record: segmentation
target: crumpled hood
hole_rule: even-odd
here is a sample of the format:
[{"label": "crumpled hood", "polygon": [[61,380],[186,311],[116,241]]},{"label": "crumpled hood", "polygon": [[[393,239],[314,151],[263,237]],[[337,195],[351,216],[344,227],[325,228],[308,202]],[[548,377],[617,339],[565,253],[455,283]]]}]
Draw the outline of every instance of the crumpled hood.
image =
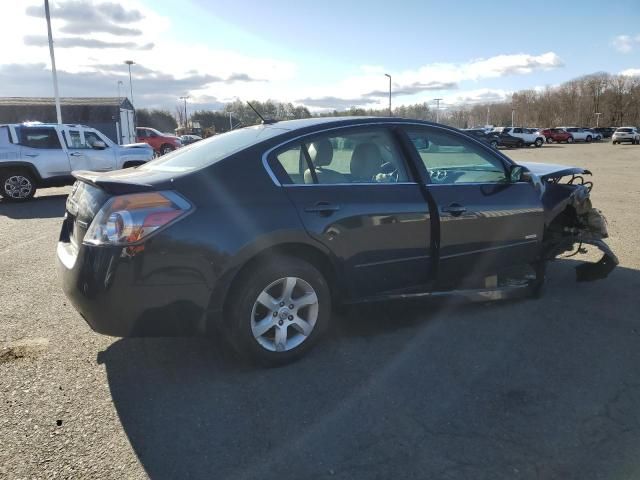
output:
[{"label": "crumpled hood", "polygon": [[577,167],[553,164],[532,162],[518,162],[518,165],[521,165],[541,179],[544,180],[552,178],[558,178],[569,175],[591,175],[590,171],[581,167]]}]

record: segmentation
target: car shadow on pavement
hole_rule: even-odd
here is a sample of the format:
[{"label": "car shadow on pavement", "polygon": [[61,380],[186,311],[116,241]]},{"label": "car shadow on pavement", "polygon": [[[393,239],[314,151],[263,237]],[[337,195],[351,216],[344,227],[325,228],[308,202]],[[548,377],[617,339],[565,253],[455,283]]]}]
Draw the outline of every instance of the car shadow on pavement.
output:
[{"label": "car shadow on pavement", "polygon": [[24,203],[16,203],[8,202],[0,197],[0,216],[4,216],[15,219],[55,218],[58,217],[63,218],[65,211],[66,194],[58,194],[52,195],[36,197]]},{"label": "car shadow on pavement", "polygon": [[639,471],[637,446],[640,442],[640,326],[636,292],[640,290],[640,271],[618,267],[607,280],[580,284],[573,282],[572,260],[553,263],[543,299],[475,304],[424,301],[353,310],[338,321],[327,339],[298,363],[275,369],[260,369],[239,362],[219,340],[189,338],[117,340],[97,357],[104,364],[115,408],[135,454],[151,478],[514,478],[594,478]]}]

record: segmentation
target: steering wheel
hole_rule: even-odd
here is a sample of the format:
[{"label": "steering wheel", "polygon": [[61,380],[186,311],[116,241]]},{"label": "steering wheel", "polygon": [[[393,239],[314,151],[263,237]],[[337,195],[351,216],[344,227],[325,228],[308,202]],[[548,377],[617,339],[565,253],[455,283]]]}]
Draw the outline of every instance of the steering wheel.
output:
[{"label": "steering wheel", "polygon": [[445,181],[448,175],[448,171],[439,169],[435,169],[429,172],[429,173],[432,180],[433,181],[437,183],[440,183]]},{"label": "steering wheel", "polygon": [[395,167],[391,162],[387,162],[383,164],[382,164],[380,168],[380,173],[387,175],[390,175],[393,179],[396,184],[399,180],[399,168],[393,168]]}]

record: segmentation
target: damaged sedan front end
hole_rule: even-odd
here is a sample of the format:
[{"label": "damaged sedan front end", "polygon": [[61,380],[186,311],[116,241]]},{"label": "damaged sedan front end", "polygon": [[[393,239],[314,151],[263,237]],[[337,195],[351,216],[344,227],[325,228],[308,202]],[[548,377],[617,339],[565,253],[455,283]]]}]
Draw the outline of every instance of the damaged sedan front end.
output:
[{"label": "damaged sedan front end", "polygon": [[607,277],[620,261],[603,239],[608,238],[607,221],[601,211],[592,205],[590,194],[594,183],[586,178],[592,174],[585,168],[536,163],[522,163],[531,179],[540,192],[545,214],[545,231],[540,260],[544,263],[555,259],[564,254],[570,253],[563,258],[586,253],[585,244],[597,247],[604,254],[596,263],[584,262],[576,267],[576,281],[591,281]]}]

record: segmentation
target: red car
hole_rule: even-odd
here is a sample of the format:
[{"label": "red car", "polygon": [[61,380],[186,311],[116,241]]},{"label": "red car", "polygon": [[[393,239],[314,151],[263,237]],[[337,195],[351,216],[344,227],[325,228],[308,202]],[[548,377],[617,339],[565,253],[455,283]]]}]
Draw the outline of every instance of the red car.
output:
[{"label": "red car", "polygon": [[136,127],[136,138],[137,142],[143,142],[149,144],[157,154],[164,155],[182,146],[180,138],[175,136],[164,134],[155,129],[148,127]]},{"label": "red car", "polygon": [[560,143],[560,142],[573,143],[574,139],[572,134],[563,129],[555,128],[550,129],[546,129],[541,132],[545,138],[547,143],[557,142]]}]

